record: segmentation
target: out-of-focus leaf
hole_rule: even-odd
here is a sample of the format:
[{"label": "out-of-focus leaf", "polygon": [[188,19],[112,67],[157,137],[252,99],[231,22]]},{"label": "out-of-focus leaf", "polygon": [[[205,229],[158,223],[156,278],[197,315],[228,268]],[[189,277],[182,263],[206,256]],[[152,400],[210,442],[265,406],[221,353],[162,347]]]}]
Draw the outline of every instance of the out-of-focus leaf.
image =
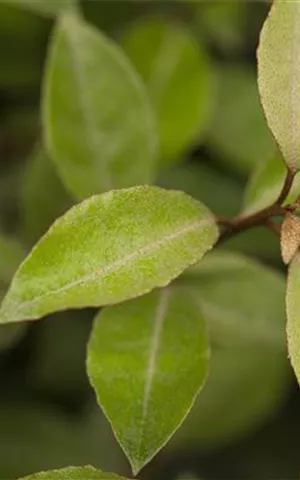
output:
[{"label": "out-of-focus leaf", "polygon": [[[118,472],[124,469],[124,462],[122,454],[107,427],[99,418],[100,412],[92,417],[93,426],[90,419],[83,416],[79,421],[75,421],[70,417],[65,417],[56,409],[46,408],[37,403],[30,403],[25,400],[23,391],[17,402],[10,400],[6,402],[2,401],[0,407],[0,420],[1,424],[0,439],[1,444],[0,459],[0,479],[15,479],[21,476],[48,469],[61,468],[67,465],[79,465],[91,463],[100,468],[110,469]],[[97,431],[95,431],[94,424],[95,423]]]},{"label": "out-of-focus leaf", "polygon": [[178,159],[180,154],[190,146],[200,140],[207,128],[211,117],[214,94],[214,78],[208,56],[203,47],[183,25],[165,22],[161,20],[149,19],[129,27],[121,39],[121,43],[135,66],[147,84],[151,96],[156,108],[161,141],[161,156],[164,163]]},{"label": "out-of-focus leaf", "polygon": [[105,473],[90,466],[85,466],[83,467],[68,467],[58,470],[46,471],[24,477],[18,480],[126,480],[125,477],[121,477],[115,474],[111,473]]},{"label": "out-of-focus leaf", "polygon": [[28,319],[36,319],[49,313],[69,308],[80,308],[88,306],[100,306],[120,302],[146,293],[156,287],[165,286],[185,269],[202,258],[205,253],[212,248],[218,236],[218,230],[213,216],[204,205],[181,192],[163,190],[157,187],[144,186],[110,192],[93,197],[70,209],[64,216],[57,220],[45,235],[37,244],[16,273],[10,288],[2,304],[0,322],[6,323]]},{"label": "out-of-focus leaf", "polygon": [[258,346],[284,350],[285,340],[284,330],[285,326],[285,309],[284,305],[285,287],[284,277],[275,270],[265,266],[243,256],[227,252],[214,252],[202,260],[202,262],[187,270],[179,280],[188,284],[193,291],[202,312],[208,324],[213,342],[219,346],[226,347],[241,347]]},{"label": "out-of-focus leaf", "polygon": [[169,448],[175,450],[186,449],[190,446],[200,445],[205,448],[214,449],[248,435],[257,429],[268,419],[276,413],[286,398],[291,376],[285,352],[267,348],[223,348],[213,347],[211,356],[210,372],[206,383],[194,406],[185,422],[172,439]]},{"label": "out-of-focus leaf", "polygon": [[94,193],[98,193],[112,189],[147,183],[151,183],[154,174],[157,149],[157,135],[154,114],[141,81],[120,49],[94,27],[89,25],[72,14],[65,14],[58,22],[47,61],[43,104],[46,145],[67,188],[77,197],[82,199]]},{"label": "out-of-focus leaf", "polygon": [[214,252],[204,259],[201,264],[192,268],[186,272],[180,281],[186,281],[186,288],[194,290],[198,305],[208,324],[212,347],[210,375],[204,388],[189,416],[171,444],[174,448],[196,442],[212,447],[231,441],[237,436],[243,435],[256,428],[277,409],[286,393],[290,378],[288,364],[286,357],[284,327],[285,320],[284,305],[284,281],[282,276],[274,271],[240,255],[218,252]]},{"label": "out-of-focus leaf", "polygon": [[36,241],[47,229],[56,218],[65,212],[67,208],[71,206],[72,203],[55,171],[54,166],[42,147],[38,147],[29,160],[24,173],[21,193],[22,223],[22,230],[26,239],[32,242]]},{"label": "out-of-focus leaf", "polygon": [[291,2],[284,0],[276,0],[271,8],[269,15],[262,29],[258,51],[258,83],[262,103],[269,126],[279,146],[285,161],[289,168],[295,171],[300,170],[300,97],[299,93],[300,85],[300,50],[298,46],[300,42],[300,4],[296,2]]},{"label": "out-of-focus leaf", "polygon": [[171,169],[161,174],[158,179],[157,184],[162,187],[170,189],[181,190],[195,198],[205,203],[215,215],[223,215],[234,216],[239,212],[243,191],[242,186],[232,178],[212,166],[205,163],[183,163],[175,166]]},{"label": "out-of-focus leaf", "polygon": [[[257,166],[246,188],[243,213],[246,214],[252,214],[270,205],[275,202],[279,195],[283,186],[287,170],[283,162],[281,157],[278,155],[266,162]],[[300,176],[298,173],[295,178],[290,192],[284,204],[292,203],[300,193]]]},{"label": "out-of-focus leaf", "polygon": [[12,6],[18,7],[29,10],[36,13],[48,16],[54,16],[64,11],[73,7],[77,4],[77,0],[1,0],[1,2],[6,3]]},{"label": "out-of-focus leaf", "polygon": [[219,102],[215,112],[214,120],[209,135],[209,148],[218,155],[219,161],[226,164],[242,174],[247,174],[252,171],[256,165],[267,160],[275,154],[276,150],[276,146],[267,126],[260,103],[255,73],[249,67],[245,66],[228,65],[219,70]]},{"label": "out-of-focus leaf", "polygon": [[129,459],[135,475],[162,448],[185,418],[207,376],[209,347],[206,325],[194,299],[187,292],[171,287],[165,289],[157,290],[148,295],[117,306],[108,308],[101,312],[96,319],[88,350],[88,373],[97,395],[98,401],[111,423],[117,438]]},{"label": "out-of-focus leaf", "polygon": [[299,383],[300,383],[300,306],[299,296],[300,286],[300,253],[298,253],[292,261],[289,267],[287,286],[286,302],[287,308],[287,333],[289,357]]}]

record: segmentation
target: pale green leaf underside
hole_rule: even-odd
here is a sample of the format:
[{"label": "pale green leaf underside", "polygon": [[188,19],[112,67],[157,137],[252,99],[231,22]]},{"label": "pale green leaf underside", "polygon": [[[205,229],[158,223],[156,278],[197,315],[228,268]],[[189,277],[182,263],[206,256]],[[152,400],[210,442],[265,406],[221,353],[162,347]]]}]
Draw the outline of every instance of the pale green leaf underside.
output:
[{"label": "pale green leaf underside", "polygon": [[[287,169],[281,157],[278,155],[266,162],[258,166],[254,172],[246,188],[245,195],[243,213],[246,214],[252,214],[269,206],[276,201],[282,189]],[[291,190],[284,203],[288,204],[294,201],[300,193],[300,176],[298,173],[293,182]]]},{"label": "pale green leaf underside", "polygon": [[300,169],[300,43],[300,3],[287,0],[275,0],[262,30],[258,52],[258,81],[261,98],[268,124],[280,148],[286,163],[292,170],[296,171]]},{"label": "pale green leaf underside", "polygon": [[200,308],[208,324],[213,344],[221,346],[244,348],[250,346],[270,347],[283,351],[285,344],[284,326],[285,322],[285,309],[284,305],[285,285],[283,276],[273,269],[264,266],[249,258],[229,252],[213,252],[201,262],[185,272],[179,281],[186,282],[193,291]]},{"label": "pale green leaf underside", "polygon": [[214,97],[213,90],[214,80],[208,56],[201,45],[183,25],[165,22],[160,19],[147,19],[128,27],[121,39],[121,43],[134,65],[145,81],[156,108],[161,144],[161,156],[164,161],[173,161],[192,143],[198,140],[204,132],[210,119]]},{"label": "pale green leaf underside", "polygon": [[77,5],[77,0],[1,0],[1,2],[18,7],[29,10],[42,15],[50,16],[54,16],[73,7]]},{"label": "pale green leaf underside", "polygon": [[157,135],[154,114],[141,81],[118,46],[104,36],[94,27],[72,14],[66,14],[58,21],[47,60],[43,100],[43,113],[46,144],[64,183],[73,195],[80,199],[115,188],[127,187],[152,182],[155,168],[157,146]]},{"label": "pale green leaf underside", "polygon": [[164,286],[189,266],[198,261],[214,244],[218,236],[218,231],[213,217],[205,206],[183,193],[144,186],[110,192],[90,198],[70,209],[64,216],[57,220],[37,244],[16,273],[0,312],[0,322],[7,322],[38,318],[52,312],[69,308],[80,308],[90,306],[99,306],[116,303],[148,292],[155,287]]},{"label": "pale green leaf underside", "polygon": [[82,467],[68,467],[61,469],[42,472],[27,476],[18,480],[127,480],[123,477],[121,477],[112,473],[105,473],[98,470],[91,466],[86,466]]},{"label": "pale green leaf underside", "polygon": [[135,474],[146,464],[169,439],[185,418],[206,378],[209,352],[208,339],[205,323],[196,303],[188,293],[177,288],[166,287],[134,300],[104,310],[96,318],[88,350],[88,374],[97,395],[98,401],[111,423],[117,438],[129,459]]},{"label": "pale green leaf underside", "polygon": [[300,383],[300,294],[299,296],[300,288],[300,253],[298,253],[292,261],[289,267],[287,286],[286,302],[287,314],[287,333],[289,357],[299,383]]}]

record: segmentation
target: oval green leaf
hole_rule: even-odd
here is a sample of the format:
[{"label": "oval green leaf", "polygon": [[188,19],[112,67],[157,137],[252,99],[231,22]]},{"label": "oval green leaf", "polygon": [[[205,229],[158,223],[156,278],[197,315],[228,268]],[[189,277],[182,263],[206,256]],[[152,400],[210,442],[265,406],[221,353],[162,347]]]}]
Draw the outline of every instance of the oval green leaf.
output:
[{"label": "oval green leaf", "polygon": [[38,473],[24,477],[18,480],[127,480],[124,478],[112,473],[105,473],[98,470],[91,466],[85,466],[83,467],[69,467],[57,470],[52,470]]},{"label": "oval green leaf", "polygon": [[192,144],[199,141],[208,127],[212,111],[214,96],[214,79],[211,68],[210,60],[202,44],[195,39],[190,31],[182,25],[155,19],[148,19],[132,25],[124,33],[121,39],[121,44],[146,83],[155,106],[158,120],[161,143],[161,156],[164,163],[178,159],[180,154]]},{"label": "oval green leaf", "polygon": [[65,14],[58,22],[52,42],[47,62],[43,101],[43,110],[46,145],[66,186],[77,198],[82,199],[94,193],[100,193],[111,189],[132,186],[138,184],[151,183],[154,174],[157,146],[157,136],[154,115],[142,83],[122,52],[114,43],[106,38],[95,28],[71,14]]},{"label": "oval green leaf", "polygon": [[63,309],[105,305],[119,302],[148,292],[155,287],[164,286],[190,265],[200,260],[216,241],[218,233],[214,218],[205,206],[183,193],[144,186],[110,192],[93,197],[72,208],[62,217],[56,221],[46,234],[37,244],[17,272],[0,310],[0,323],[28,319],[36,319],[49,313]]},{"label": "oval green leaf", "polygon": [[[245,193],[243,213],[249,215],[267,207],[276,201],[282,189],[287,170],[285,165],[280,155],[276,155],[276,156],[263,163],[258,165],[253,174],[246,188]],[[292,187],[284,203],[284,204],[288,204],[294,201],[300,193],[300,175],[297,174],[293,182]]]},{"label": "oval green leaf", "polygon": [[221,162],[244,175],[248,175],[258,163],[264,162],[276,154],[276,145],[270,133],[266,123],[260,103],[255,73],[252,69],[246,66],[227,65],[219,71],[219,87],[218,102],[208,139],[209,147]]},{"label": "oval green leaf", "polygon": [[97,395],[98,401],[112,425],[116,436],[128,458],[135,475],[163,447],[185,418],[206,378],[208,366],[209,349],[206,325],[194,299],[187,293],[171,287],[167,287],[137,299],[106,309],[97,316],[88,349],[88,374]]},{"label": "oval green leaf", "polygon": [[289,267],[287,283],[286,303],[287,313],[287,328],[288,350],[291,363],[299,383],[300,383],[300,310],[300,294],[299,296],[300,288],[300,252],[293,259]]},{"label": "oval green leaf", "polygon": [[252,346],[268,346],[276,349],[283,350],[285,346],[285,309],[284,305],[285,287],[284,277],[280,273],[249,258],[229,252],[214,252],[197,265],[186,271],[179,281],[187,283],[194,292],[200,309],[207,320],[213,342],[220,346],[241,347]]},{"label": "oval green leaf", "polygon": [[269,126],[279,146],[288,167],[294,171],[300,170],[300,97],[299,93],[300,87],[300,3],[287,0],[276,0],[273,5],[262,29],[258,51],[258,80],[261,99],[267,120]]}]

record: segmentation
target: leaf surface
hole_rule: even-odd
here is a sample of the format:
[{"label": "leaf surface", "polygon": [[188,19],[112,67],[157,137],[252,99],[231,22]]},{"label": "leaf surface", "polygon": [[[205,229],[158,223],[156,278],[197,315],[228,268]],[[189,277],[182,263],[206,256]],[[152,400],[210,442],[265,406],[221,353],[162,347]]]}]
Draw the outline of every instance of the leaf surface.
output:
[{"label": "leaf surface", "polygon": [[285,0],[276,0],[271,9],[262,29],[258,51],[258,83],[262,103],[269,126],[279,146],[287,166],[294,171],[300,170],[300,47],[300,2],[292,2]]},{"label": "leaf surface", "polygon": [[90,306],[100,306],[115,303],[147,293],[155,287],[166,285],[190,265],[200,260],[205,253],[211,248],[217,239],[218,233],[214,218],[205,206],[183,193],[147,186],[114,191],[92,197],[70,209],[64,216],[57,220],[36,245],[18,270],[2,305],[0,313],[0,322],[7,322],[38,318],[52,312],[69,308],[80,308]]},{"label": "leaf surface", "polygon": [[47,61],[43,100],[43,113],[46,145],[66,186],[73,195],[80,199],[115,188],[127,187],[138,184],[151,183],[155,169],[157,145],[157,136],[154,115],[142,82],[131,66],[123,52],[110,40],[105,37],[94,27],[72,14],[66,14],[58,21]]},{"label": "leaf surface", "polygon": [[117,438],[129,459],[135,475],[162,448],[185,418],[206,378],[208,366],[209,345],[205,323],[191,295],[171,287],[152,292],[148,295],[104,310],[96,318],[88,350],[88,374],[97,395],[98,401],[111,423]]}]

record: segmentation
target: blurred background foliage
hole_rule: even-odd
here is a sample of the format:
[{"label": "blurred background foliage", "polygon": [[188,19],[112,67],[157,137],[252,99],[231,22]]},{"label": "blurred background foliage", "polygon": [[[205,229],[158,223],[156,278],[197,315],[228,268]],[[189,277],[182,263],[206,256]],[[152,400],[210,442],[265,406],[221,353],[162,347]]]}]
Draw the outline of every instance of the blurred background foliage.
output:
[{"label": "blurred background foliage", "polygon": [[[146,84],[157,115],[161,146],[156,183],[161,186],[183,190],[204,202],[218,215],[236,215],[244,204],[244,190],[247,183],[263,165],[279,157],[276,146],[266,126],[260,105],[256,81],[256,50],[260,30],[270,5],[266,3],[237,0],[216,2],[178,1],[86,1],[81,2],[86,19],[116,40],[126,53]],[[50,468],[90,463],[103,469],[130,476],[127,463],[95,401],[85,373],[85,349],[94,311],[59,313],[34,324],[5,326],[0,327],[0,478],[7,479]],[[211,376],[188,421],[182,427],[171,442],[141,474],[142,479],[169,480],[177,478],[228,479],[293,479],[298,478],[300,430],[299,392],[290,370],[278,363],[276,355],[269,355],[265,348],[217,348],[214,353]],[[18,7],[17,1],[0,3],[0,213],[0,285],[2,296],[17,266],[33,244],[57,217],[75,202],[65,190],[44,150],[41,139],[40,98],[43,70],[53,20]],[[222,248],[249,254],[281,271],[278,239],[265,228],[256,228],[227,242]],[[51,10],[52,0],[45,0],[46,9]]]}]

